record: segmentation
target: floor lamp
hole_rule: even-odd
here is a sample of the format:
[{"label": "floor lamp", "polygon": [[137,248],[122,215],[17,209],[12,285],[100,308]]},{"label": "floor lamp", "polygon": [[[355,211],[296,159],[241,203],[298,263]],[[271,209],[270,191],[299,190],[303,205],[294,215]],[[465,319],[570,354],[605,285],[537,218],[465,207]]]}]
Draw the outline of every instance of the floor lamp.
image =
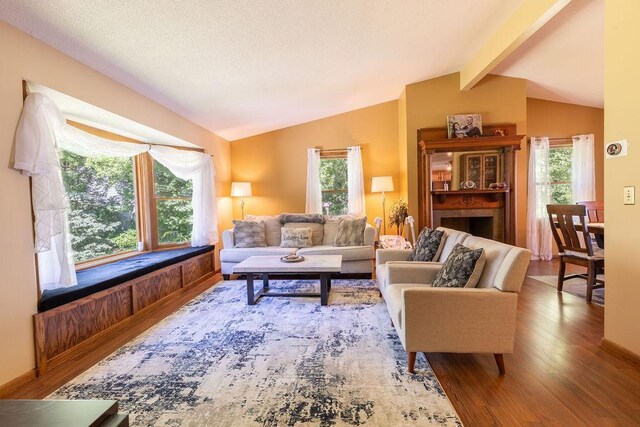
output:
[{"label": "floor lamp", "polygon": [[231,197],[241,197],[240,204],[242,212],[242,221],[245,218],[244,211],[245,202],[244,197],[251,197],[252,195],[251,186],[251,182],[232,182],[231,191]]},{"label": "floor lamp", "polygon": [[382,192],[381,198],[383,214],[382,216],[383,220],[383,227],[384,233],[386,236],[386,222],[385,201],[386,203],[385,191],[390,192],[394,190],[393,184],[393,180],[391,176],[383,176],[379,177],[373,177],[372,182],[371,193]]}]

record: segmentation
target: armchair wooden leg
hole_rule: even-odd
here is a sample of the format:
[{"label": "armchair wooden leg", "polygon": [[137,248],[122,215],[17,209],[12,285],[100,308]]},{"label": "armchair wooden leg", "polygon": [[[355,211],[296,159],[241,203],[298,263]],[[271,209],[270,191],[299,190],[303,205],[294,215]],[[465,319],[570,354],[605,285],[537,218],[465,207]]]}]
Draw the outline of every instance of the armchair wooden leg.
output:
[{"label": "armchair wooden leg", "polygon": [[228,274],[223,274],[223,280],[228,281],[230,279],[230,275]]},{"label": "armchair wooden leg", "polygon": [[589,262],[588,271],[587,288],[586,297],[586,301],[589,302],[592,300],[593,288],[595,284],[596,276],[596,269],[595,265],[592,260]]},{"label": "armchair wooden leg", "polygon": [[382,297],[382,293],[380,289],[379,292],[379,297]]},{"label": "armchair wooden leg", "polygon": [[562,292],[565,273],[565,269],[566,265],[563,259],[561,257],[560,262],[560,266],[558,275],[557,290],[558,292]]},{"label": "armchair wooden leg", "polygon": [[394,323],[392,319],[390,319],[390,323],[392,327],[394,327]]},{"label": "armchair wooden leg", "polygon": [[494,354],[494,356],[500,375],[505,375],[505,366],[504,361],[503,354]]},{"label": "armchair wooden leg", "polygon": [[408,355],[408,372],[410,373],[414,373],[414,369],[416,358],[417,353],[415,352],[409,352]]}]

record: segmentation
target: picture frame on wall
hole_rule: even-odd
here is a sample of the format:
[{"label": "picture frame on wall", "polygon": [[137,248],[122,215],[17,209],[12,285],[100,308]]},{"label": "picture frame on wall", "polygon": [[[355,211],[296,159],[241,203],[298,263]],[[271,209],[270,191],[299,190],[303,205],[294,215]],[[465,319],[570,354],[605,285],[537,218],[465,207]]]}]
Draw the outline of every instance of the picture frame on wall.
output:
[{"label": "picture frame on wall", "polygon": [[474,114],[469,114],[447,115],[447,130],[448,138],[465,138],[482,136],[482,119],[481,114],[473,113]]}]

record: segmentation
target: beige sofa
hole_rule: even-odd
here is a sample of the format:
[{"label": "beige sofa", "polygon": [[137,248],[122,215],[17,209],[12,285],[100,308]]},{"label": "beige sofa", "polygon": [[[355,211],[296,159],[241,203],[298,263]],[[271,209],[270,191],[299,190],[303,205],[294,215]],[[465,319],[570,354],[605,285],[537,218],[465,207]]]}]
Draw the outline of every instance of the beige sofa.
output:
[{"label": "beige sofa", "polygon": [[[342,261],[341,274],[362,277],[371,277],[373,268],[375,229],[367,223],[364,233],[364,246],[355,246],[335,247],[333,243],[339,222],[338,218],[325,217],[325,224],[297,223],[288,223],[284,225],[280,223],[280,215],[270,216],[255,216],[247,215],[246,219],[265,222],[266,239],[267,247],[245,248],[235,248],[233,229],[225,230],[222,234],[223,249],[220,251],[221,269],[224,279],[228,280],[233,272],[233,266],[252,256],[268,255],[283,256],[296,254],[303,255],[342,255]],[[305,248],[280,248],[281,233],[280,231],[282,226],[291,228],[300,227],[308,227],[312,229],[313,246]]]},{"label": "beige sofa", "polygon": [[476,288],[432,288],[431,284],[442,266],[442,262],[406,262],[409,251],[402,251],[381,249],[377,251],[376,270],[379,286],[393,324],[405,349],[409,354],[408,371],[413,372],[416,352],[489,353],[494,354],[500,373],[504,374],[503,354],[513,352],[515,336],[517,300],[530,260],[531,252],[525,249],[478,237],[450,229],[441,228],[445,233],[445,245],[437,261],[445,261],[456,243],[460,243],[472,249],[485,248],[486,263]]}]

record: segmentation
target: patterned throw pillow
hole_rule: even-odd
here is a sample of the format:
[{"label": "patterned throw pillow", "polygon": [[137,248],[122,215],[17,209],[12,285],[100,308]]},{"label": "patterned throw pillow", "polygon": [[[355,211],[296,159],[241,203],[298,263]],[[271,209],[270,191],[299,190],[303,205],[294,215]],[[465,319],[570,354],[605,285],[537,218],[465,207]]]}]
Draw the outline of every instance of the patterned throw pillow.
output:
[{"label": "patterned throw pillow", "polygon": [[468,288],[475,287],[479,280],[486,261],[485,251],[482,248],[473,250],[457,243],[453,250],[436,276],[432,285],[434,287],[451,287]]},{"label": "patterned throw pillow", "polygon": [[426,227],[420,232],[414,248],[407,261],[434,261],[439,253],[444,240],[443,239],[444,231],[432,229]]},{"label": "patterned throw pillow", "polygon": [[281,239],[281,230],[280,215],[270,216],[266,215],[262,216],[250,215],[246,215],[244,220],[251,221],[264,221],[266,242],[267,246],[279,246]]},{"label": "patterned throw pillow", "polygon": [[364,233],[367,222],[367,217],[361,217],[359,218],[344,218],[338,226],[334,242],[334,246],[338,247],[351,246],[364,246]]},{"label": "patterned throw pillow", "polygon": [[263,247],[267,246],[266,242],[264,221],[247,221],[233,220],[234,228],[234,239],[235,241],[234,248],[244,248]]},{"label": "patterned throw pillow", "polygon": [[282,237],[281,240],[281,247],[288,248],[298,248],[311,247],[313,246],[312,237],[312,232],[311,228],[289,228],[281,227],[281,233]]}]

